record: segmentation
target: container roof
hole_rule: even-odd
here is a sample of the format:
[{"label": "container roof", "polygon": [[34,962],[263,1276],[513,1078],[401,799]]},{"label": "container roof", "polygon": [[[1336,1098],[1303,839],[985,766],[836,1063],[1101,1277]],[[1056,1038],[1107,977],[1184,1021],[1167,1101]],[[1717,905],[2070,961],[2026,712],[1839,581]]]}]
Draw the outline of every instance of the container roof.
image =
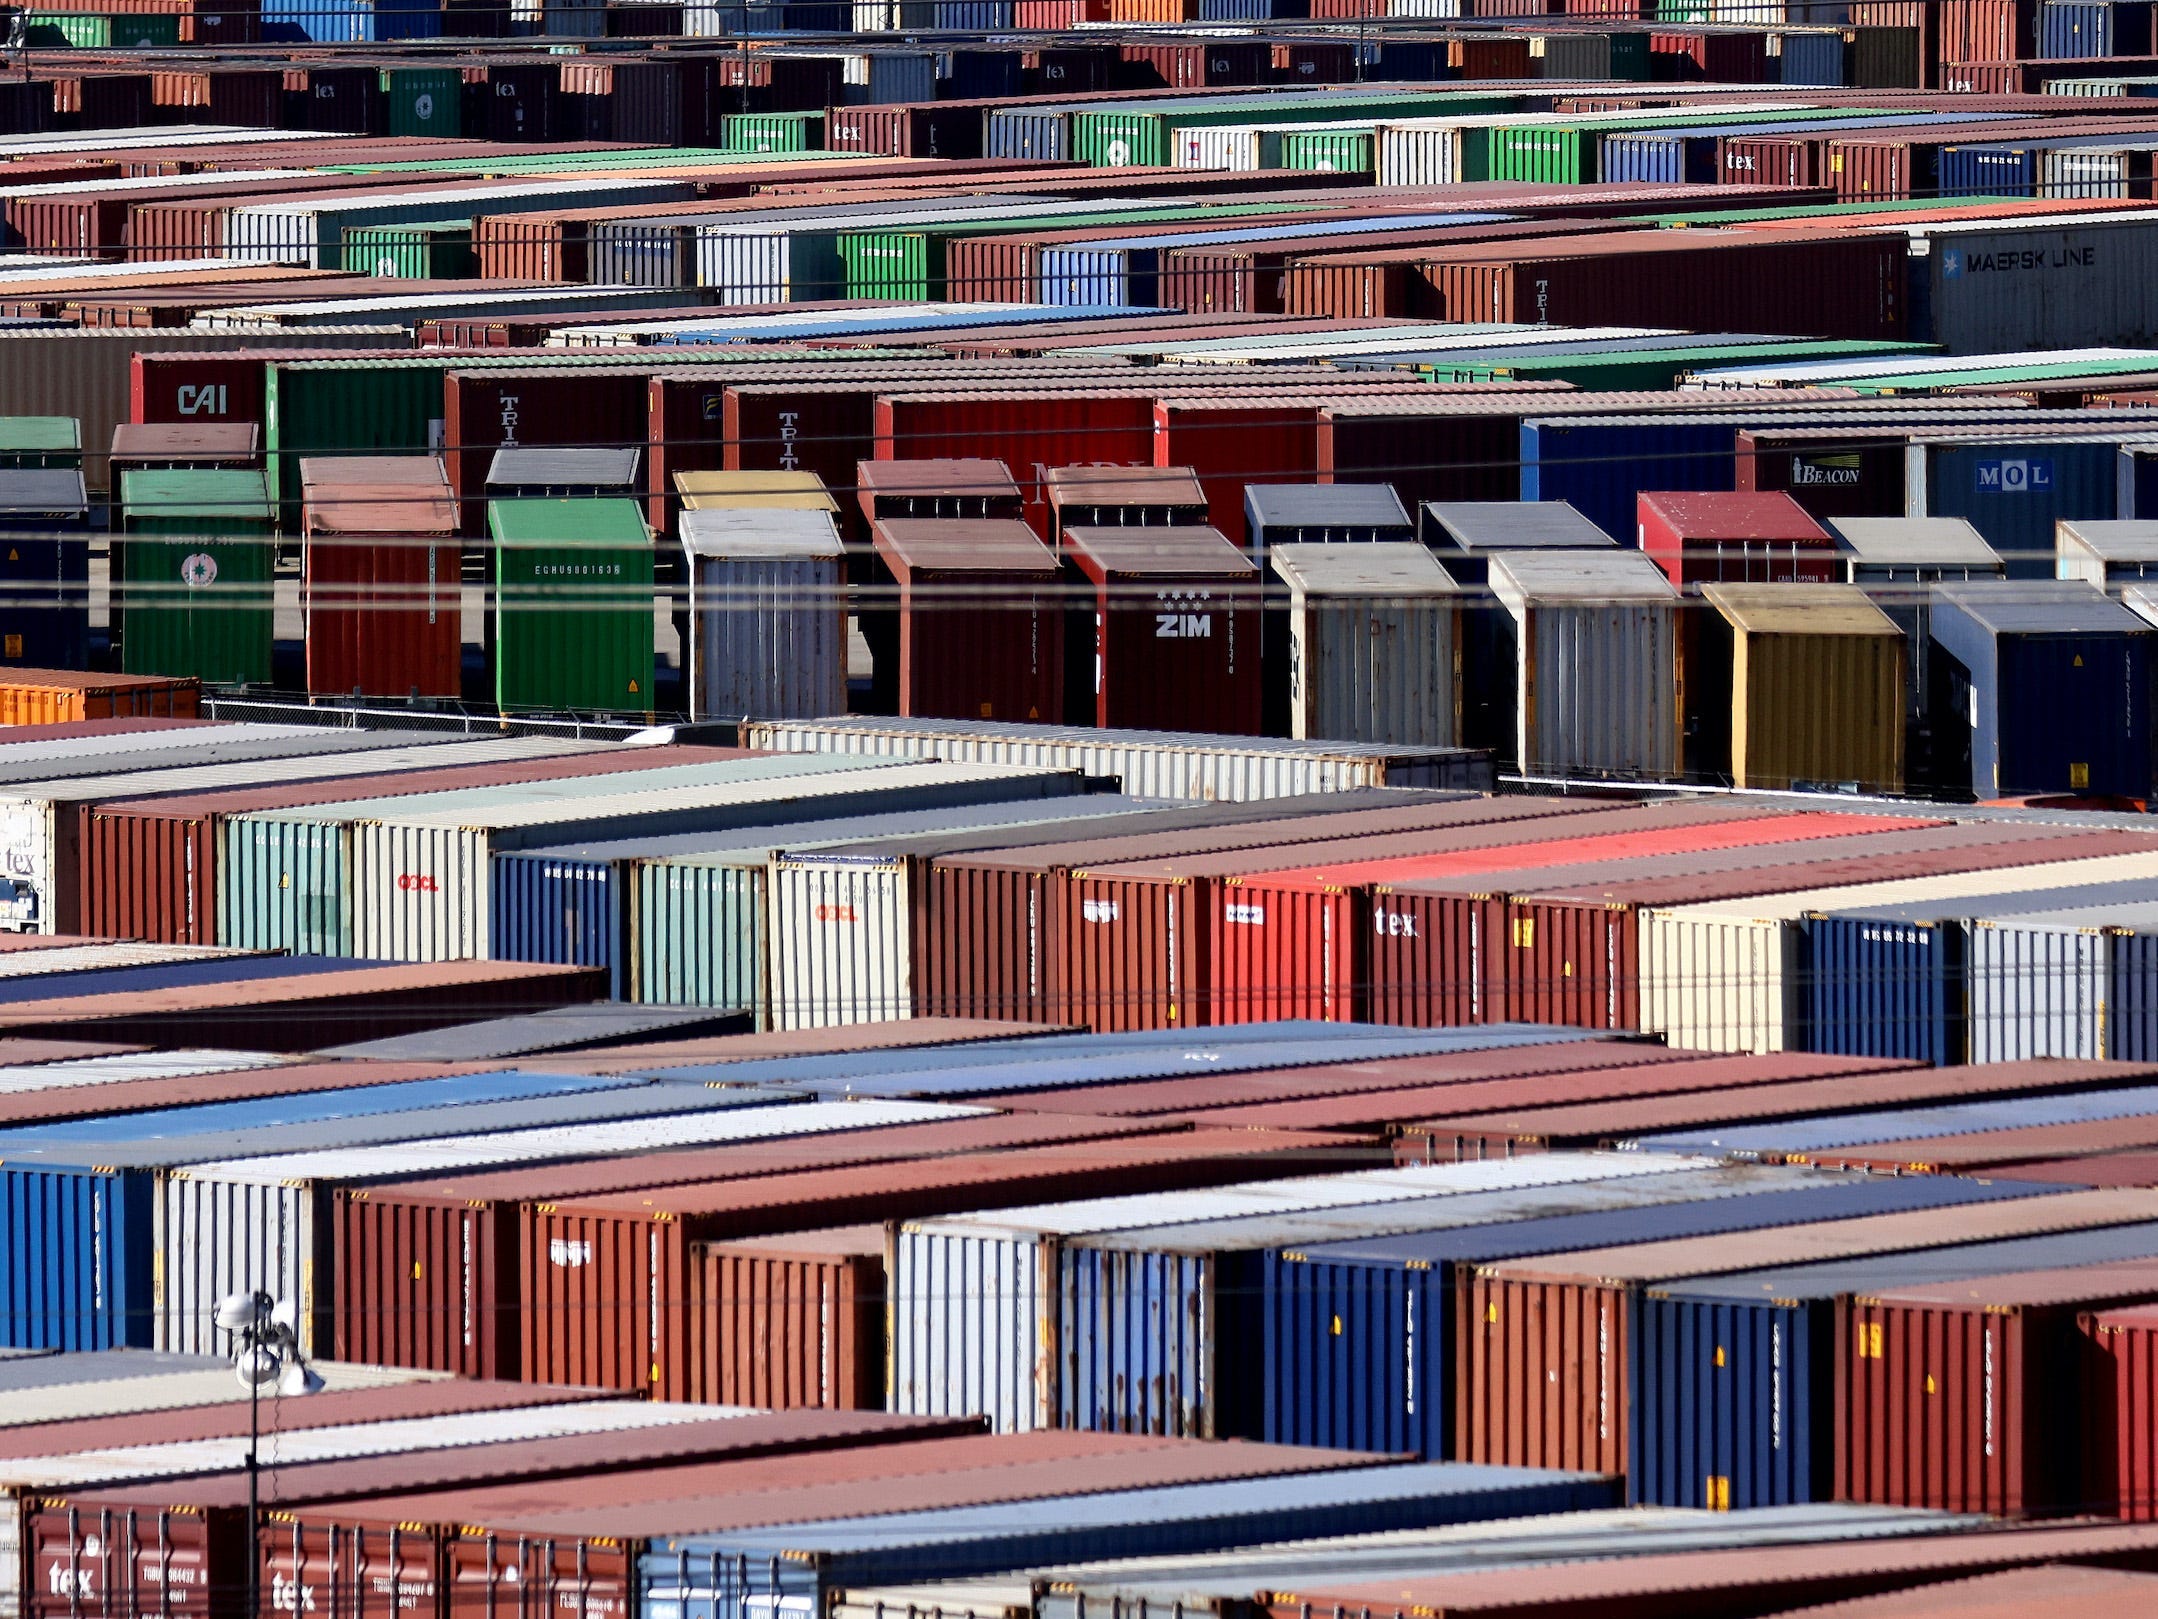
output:
[{"label": "container roof", "polygon": [[59,452],[78,451],[80,447],[79,421],[73,416],[0,416],[0,451],[17,452]]},{"label": "container roof", "polygon": [[1364,544],[1286,543],[1269,549],[1268,563],[1292,589],[1310,596],[1378,597],[1448,597],[1459,587],[1426,546],[1414,541],[1387,541]]},{"label": "container roof", "polygon": [[1737,630],[1754,635],[1873,636],[1901,640],[1904,632],[1854,584],[1796,583],[1713,583],[1704,585],[1702,594]]},{"label": "container roof", "polygon": [[1985,580],[1940,585],[1935,592],[1937,603],[1960,611],[1984,629],[1998,635],[2150,634],[2151,626],[2088,582],[2069,580]]},{"label": "container roof", "polygon": [[549,546],[649,547],[652,539],[643,519],[639,502],[626,497],[502,499],[488,501],[488,523],[497,542]]},{"label": "container roof", "polygon": [[845,551],[832,518],[833,506],[819,492],[826,504],[810,507],[764,504],[687,507],[680,517],[681,541],[692,556],[726,560],[842,557]]},{"label": "container roof", "polygon": [[837,513],[840,509],[817,472],[777,470],[747,471],[706,471],[675,472],[673,479],[686,511],[727,508],[796,509]]},{"label": "container roof", "polygon": [[1080,526],[1065,529],[1063,538],[1084,570],[1093,576],[1176,577],[1242,580],[1255,579],[1259,571],[1252,559],[1214,528],[1203,526],[1168,526],[1098,527]]},{"label": "container roof", "polygon": [[1781,492],[1720,492],[1650,491],[1638,496],[1643,513],[1655,512],[1679,534],[1721,539],[1805,540],[1828,538],[1821,526],[1788,495]]},{"label": "container roof", "polygon": [[442,458],[432,455],[368,455],[364,456],[302,457],[299,464],[302,489],[317,482],[333,484],[387,484],[448,489],[448,476]]},{"label": "container roof", "polygon": [[864,492],[915,495],[1019,496],[1019,489],[1003,461],[980,458],[957,459],[911,459],[863,461],[858,464],[857,478]]},{"label": "container roof", "polygon": [[496,451],[487,473],[488,488],[530,486],[628,487],[636,484],[641,450],[635,447],[545,447],[503,446]]},{"label": "container roof", "polygon": [[0,511],[21,513],[80,512],[86,508],[87,500],[82,473],[73,469],[37,468],[12,469],[0,467]]},{"label": "container roof", "polygon": [[1207,507],[1207,497],[1190,468],[1170,467],[1074,466],[1048,469],[1044,475],[1048,501],[1053,507],[1076,506]]},{"label": "container roof", "polygon": [[1862,563],[1884,566],[2001,568],[2005,564],[1970,521],[1959,517],[1836,517],[1823,520],[1848,553]]},{"label": "container roof", "polygon": [[2100,521],[2061,519],[2057,525],[2060,532],[2074,539],[2103,561],[2142,564],[2158,562],[2158,520]]},{"label": "container roof", "polygon": [[1055,576],[1058,566],[1056,558],[1023,521],[1009,518],[969,519],[885,519],[873,524],[873,536],[905,569],[963,572],[1032,572]]},{"label": "container roof", "polygon": [[1392,526],[1407,529],[1411,527],[1409,518],[1392,486],[1384,484],[1254,484],[1246,487],[1246,513],[1261,527],[1345,527]]},{"label": "container roof", "polygon": [[121,497],[131,516],[172,517],[236,517],[266,521],[272,513],[265,472],[256,468],[219,468],[183,469],[125,469],[121,475]]},{"label": "container roof", "polygon": [[1565,501],[1431,503],[1422,508],[1453,544],[1466,551],[1491,551],[1533,548],[1598,549],[1616,547],[1617,541]]},{"label": "container roof", "polygon": [[1617,601],[1675,602],[1680,594],[1654,562],[1636,550],[1498,553],[1492,559],[1493,576],[1524,600],[1595,605]]},{"label": "container roof", "polygon": [[152,455],[180,454],[250,458],[259,452],[260,425],[251,422],[121,423],[115,425],[110,452],[114,459]]}]

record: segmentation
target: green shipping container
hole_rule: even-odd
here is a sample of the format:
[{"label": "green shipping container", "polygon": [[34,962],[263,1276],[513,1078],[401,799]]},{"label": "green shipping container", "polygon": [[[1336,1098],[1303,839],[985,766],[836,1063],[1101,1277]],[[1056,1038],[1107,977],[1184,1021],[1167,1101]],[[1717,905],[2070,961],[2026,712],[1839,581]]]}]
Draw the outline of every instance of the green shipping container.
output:
[{"label": "green shipping container", "polygon": [[947,235],[916,232],[863,232],[838,235],[837,246],[843,268],[844,296],[849,299],[923,301],[943,297]]},{"label": "green shipping container", "polygon": [[1573,126],[1533,125],[1495,128],[1490,133],[1486,173],[1479,178],[1553,184],[1590,184],[1597,178],[1596,159],[1600,132]]},{"label": "green shipping container", "polygon": [[1520,109],[1517,97],[1442,93],[1333,92],[1307,98],[1294,93],[1154,102],[1108,110],[1081,110],[1071,116],[1070,156],[1094,167],[1165,166],[1170,162],[1173,130],[1188,127],[1250,123],[1339,122],[1367,117],[1375,122],[1424,117],[1463,116]]},{"label": "green shipping container", "polygon": [[49,468],[79,470],[82,463],[79,422],[75,417],[47,416],[0,417],[0,468]]},{"label": "green shipping container", "polygon": [[378,80],[388,115],[388,133],[393,136],[458,137],[461,133],[462,75],[458,69],[424,68],[383,69]]},{"label": "green shipping container", "polygon": [[495,681],[497,702],[502,709],[650,714],[654,666],[654,548],[638,501],[619,498],[490,501],[487,519],[496,554]]},{"label": "green shipping container", "polygon": [[180,17],[176,14],[138,14],[104,15],[85,13],[32,11],[27,18],[27,44],[42,48],[126,49],[172,49],[180,45]]},{"label": "green shipping container", "polygon": [[758,1028],[768,1027],[765,924],[766,871],[762,865],[670,861],[637,863],[633,886],[631,999],[655,1003],[756,1008]]},{"label": "green shipping container", "polygon": [[822,150],[824,145],[824,115],[819,111],[773,114],[736,114],[726,116],[723,123],[724,157],[745,153],[758,154],[796,153]]},{"label": "green shipping container", "polygon": [[1279,169],[1313,172],[1370,173],[1374,167],[1374,135],[1369,131],[1330,130],[1301,133],[1283,133],[1279,138]]},{"label": "green shipping container", "polygon": [[353,954],[347,892],[346,832],[344,826],[317,821],[258,820],[228,816],[219,829],[216,943],[237,947],[336,956]]},{"label": "green shipping container", "polygon": [[469,219],[389,226],[347,228],[342,239],[342,269],[364,275],[414,279],[459,279],[473,275],[473,222]]},{"label": "green shipping container", "polygon": [[273,509],[260,469],[129,469],[120,477],[124,538],[119,542],[118,599],[123,671],[129,673],[195,677],[216,684],[267,684],[271,677],[273,630],[272,586],[275,551]]}]

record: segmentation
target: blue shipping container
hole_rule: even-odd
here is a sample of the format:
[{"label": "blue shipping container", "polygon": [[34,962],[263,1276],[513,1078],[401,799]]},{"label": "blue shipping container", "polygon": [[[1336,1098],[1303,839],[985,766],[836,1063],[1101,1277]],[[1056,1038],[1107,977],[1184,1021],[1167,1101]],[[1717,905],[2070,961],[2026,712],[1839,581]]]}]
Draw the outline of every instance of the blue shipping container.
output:
[{"label": "blue shipping container", "polygon": [[89,1351],[152,1344],[154,1253],[152,1183],[149,1175],[100,1169],[60,1170],[0,1163],[0,1347]]},{"label": "blue shipping container", "polygon": [[61,468],[9,468],[0,472],[0,583],[0,667],[82,669],[88,664],[89,572],[88,505],[81,471]]},{"label": "blue shipping container", "polygon": [[1946,754],[1967,738],[1970,788],[1980,798],[2067,792],[2146,798],[2151,786],[2150,703],[2153,629],[2087,582],[2059,581],[2043,584],[1973,582],[1935,587],[1930,640],[1940,655],[1933,687],[1935,747]]},{"label": "blue shipping container", "polygon": [[262,956],[254,957],[224,957],[62,973],[31,974],[0,979],[0,1003],[69,996],[242,982],[266,978],[293,977],[387,965],[382,962],[346,957],[308,956]]},{"label": "blue shipping container", "polygon": [[1279,1540],[1373,1532],[1591,1509],[1617,1504],[1621,1481],[1595,1474],[1457,1464],[1361,1468],[910,1513],[660,1541],[638,1558],[636,1611],[648,1619],[737,1619],[825,1612],[828,1593],[840,1587],[947,1578],[1065,1562],[1214,1551]]},{"label": "blue shipping container", "polygon": [[[1015,6],[1012,0],[937,0],[933,12],[935,30],[945,32],[984,33],[1008,30],[1014,27]],[[1013,86],[1016,91],[1018,54],[1000,53],[1013,64]],[[975,91],[953,91],[954,96],[976,95]]]},{"label": "blue shipping container", "polygon": [[1665,421],[1638,417],[1599,420],[1575,418],[1524,421],[1521,430],[1521,498],[1527,501],[1562,500],[1623,544],[1637,544],[1637,496],[1644,490],[1731,491],[1735,486],[1735,425],[1728,421]]},{"label": "blue shipping container", "polygon": [[[967,100],[1015,98],[1023,94],[1024,58],[1017,49],[958,49],[945,54],[940,65],[944,94],[948,99]],[[1012,26],[1007,22],[997,27]]]},{"label": "blue shipping container", "polygon": [[2011,579],[2045,580],[2055,577],[2055,522],[2084,519],[2111,520],[2117,516],[2119,496],[2119,438],[2100,440],[2066,439],[1914,446],[1911,477],[1925,479],[1922,487],[1909,492],[1923,499],[1923,515],[1966,518],[2004,559]]},{"label": "blue shipping container", "polygon": [[2036,195],[2038,148],[2000,144],[1943,147],[1938,156],[1940,194],[1946,196],[1993,195],[2007,197],[2028,198]]},{"label": "blue shipping container", "polygon": [[1836,1298],[1983,1276],[2158,1256],[2158,1225],[2146,1223],[1984,1243],[1962,1244],[1876,1258],[1714,1276],[1651,1287],[1636,1301],[1629,1347],[1634,1370],[1629,1487],[1634,1501],[1674,1506],[1746,1509],[1828,1499],[1832,1481]]},{"label": "blue shipping container", "polygon": [[2148,3],[2115,5],[2108,0],[2049,0],[2038,9],[2039,57],[2054,59],[2132,57],[2148,54],[2152,40],[2152,8]]},{"label": "blue shipping container", "polygon": [[1787,33],[1782,36],[1779,79],[1785,85],[1840,87],[1847,83],[1844,42],[1839,33]]},{"label": "blue shipping container", "polygon": [[1669,1132],[1628,1142],[1630,1148],[1643,1151],[1715,1154],[1769,1160],[1795,1158],[1870,1144],[1970,1133],[2015,1130],[2089,1121],[2158,1115],[2158,1086],[2124,1086],[2084,1092],[2003,1098],[1914,1109],[1846,1113],[1793,1121],[1735,1125],[1719,1130]]},{"label": "blue shipping container", "polygon": [[985,126],[985,157],[1009,160],[1062,161],[1068,154],[1071,109],[1018,109],[996,109],[989,114]]},{"label": "blue shipping container", "polygon": [[1554,1216],[1277,1251],[1268,1255],[1256,1284],[1264,1316],[1244,1342],[1263,1342],[1266,1386],[1263,1435],[1269,1441],[1444,1456],[1454,1444],[1456,1267],[1540,1255],[2050,1194],[2055,1188],[1930,1177],[1826,1177],[1812,1186],[1776,1185],[1661,1206],[1646,1201],[1655,1181],[1677,1186],[1713,1179],[1696,1171],[1604,1187],[1565,1188],[1583,1202],[1600,1201],[1605,1207]]}]

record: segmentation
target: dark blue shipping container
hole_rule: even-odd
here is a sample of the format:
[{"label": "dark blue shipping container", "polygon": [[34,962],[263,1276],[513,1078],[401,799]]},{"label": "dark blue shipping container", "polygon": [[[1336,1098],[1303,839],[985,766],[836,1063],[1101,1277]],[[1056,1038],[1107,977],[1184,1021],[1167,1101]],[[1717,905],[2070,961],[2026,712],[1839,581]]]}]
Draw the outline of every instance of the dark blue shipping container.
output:
[{"label": "dark blue shipping container", "polygon": [[1813,915],[1806,920],[1805,944],[1808,960],[1808,1043],[1811,1050],[1833,1054],[1906,1057],[1940,1066],[1969,1062],[1969,918],[2002,917],[2158,901],[2158,883],[2121,883],[2037,890]]},{"label": "dark blue shipping container", "polygon": [[1633,1150],[1709,1154],[1770,1161],[1799,1158],[1872,1144],[1980,1132],[2004,1131],[2117,1118],[2146,1118],[2158,1114],[2158,1086],[2142,1085],[2036,1096],[2010,1097],[1924,1108],[1848,1113],[1789,1121],[1740,1124],[1717,1129],[1675,1131],[1626,1142]]},{"label": "dark blue shipping container", "polygon": [[1011,29],[1014,25],[1015,6],[1012,0],[936,0],[934,7],[934,29],[944,32],[985,33]]},{"label": "dark blue shipping container", "polygon": [[259,979],[304,976],[386,965],[381,962],[357,958],[267,955],[243,957],[223,957],[61,973],[28,974],[0,979],[0,1003],[41,999],[49,997],[98,994],[251,981]]},{"label": "dark blue shipping container", "polygon": [[1198,0],[1197,20],[1204,22],[1256,21],[1272,20],[1276,17],[1275,0]]},{"label": "dark blue shipping container", "polygon": [[1706,1277],[1647,1288],[1633,1310],[1630,1493],[1636,1502],[1689,1507],[1757,1508],[1828,1499],[1832,1477],[1836,1360],[1833,1332],[1835,1298],[1976,1277],[2158,1256],[2158,1224],[2145,1223],[1983,1243],[1970,1243],[1873,1258]]},{"label": "dark blue shipping container", "polygon": [[0,1347],[87,1350],[149,1346],[153,1336],[153,1184],[149,1175],[106,1169],[51,1170],[0,1163]]},{"label": "dark blue shipping container", "polygon": [[628,908],[622,874],[615,862],[527,852],[498,854],[491,862],[490,935],[492,956],[502,960],[608,968],[611,999],[628,999]]},{"label": "dark blue shipping container", "polygon": [[1023,94],[1024,60],[1022,53],[1014,49],[954,49],[941,58],[940,94],[942,99],[973,100],[1016,98]]},{"label": "dark blue shipping container", "polygon": [[2026,793],[2084,793],[2145,799],[2151,788],[2150,714],[2153,628],[2092,585],[2078,581],[1976,582],[1936,586],[1931,620],[1933,727],[1938,764],[1968,745],[1969,772],[1943,770],[1943,780],[1965,781],[1981,800]]},{"label": "dark blue shipping container", "polygon": [[1457,76],[1448,59],[1448,43],[1444,40],[1390,40],[1383,38],[1361,47],[1369,61],[1366,76],[1373,82],[1417,83],[1449,80]]},{"label": "dark blue shipping container", "polygon": [[1602,418],[1561,418],[1523,421],[1521,432],[1521,491],[1524,501],[1564,500],[1599,528],[1628,545],[1638,544],[1637,501],[1642,490],[1729,491],[1735,487],[1735,423],[1728,421],[1660,421],[1653,417]]},{"label": "dark blue shipping container", "polygon": [[1925,482],[1907,493],[1923,501],[1923,515],[1967,518],[2004,559],[2010,579],[2051,580],[2056,570],[2055,524],[2059,520],[2112,520],[2118,515],[2120,439],[2134,434],[2127,432],[2107,437],[1975,443],[1930,443],[1913,448],[1911,477]]},{"label": "dark blue shipping container", "polygon": [[2038,9],[2039,57],[2052,59],[2132,57],[2148,54],[2153,40],[2151,4],[2114,4],[2104,0],[2049,0]]},{"label": "dark blue shipping container", "polygon": [[1840,87],[1848,83],[1844,43],[1840,33],[1787,33],[1782,36],[1779,79],[1783,85]]},{"label": "dark blue shipping container", "polygon": [[52,468],[0,468],[0,586],[0,666],[85,669],[88,655],[89,591],[88,503],[80,470]]},{"label": "dark blue shipping container", "polygon": [[985,125],[985,157],[1004,160],[1061,161],[1068,155],[1071,107],[995,109],[988,114]]},{"label": "dark blue shipping container", "polygon": [[1988,195],[2023,198],[2036,196],[2038,148],[2027,146],[1997,144],[1942,147],[1939,156],[1939,189],[1943,196],[1965,196]]},{"label": "dark blue shipping container", "polygon": [[1628,1207],[1623,1200],[1660,1180],[1676,1185],[1709,1178],[1695,1173],[1648,1177],[1629,1185],[1562,1189],[1580,1199],[1599,1198],[1607,1206],[1570,1214],[1277,1251],[1266,1256],[1259,1282],[1264,1319],[1253,1335],[1266,1346],[1264,1436],[1268,1441],[1443,1456],[1453,1443],[1455,1267],[1539,1255],[2034,1196],[2039,1187],[1941,1177],[1820,1177],[1817,1184],[1731,1192],[1697,1201]]},{"label": "dark blue shipping container", "polygon": [[1617,1478],[1581,1473],[1451,1463],[1359,1468],[908,1513],[658,1541],[638,1559],[636,1611],[648,1619],[753,1619],[759,1615],[822,1614],[828,1593],[841,1587],[950,1578],[1058,1563],[1205,1552],[1281,1540],[1375,1532],[1593,1509],[1617,1504],[1624,1490]]}]

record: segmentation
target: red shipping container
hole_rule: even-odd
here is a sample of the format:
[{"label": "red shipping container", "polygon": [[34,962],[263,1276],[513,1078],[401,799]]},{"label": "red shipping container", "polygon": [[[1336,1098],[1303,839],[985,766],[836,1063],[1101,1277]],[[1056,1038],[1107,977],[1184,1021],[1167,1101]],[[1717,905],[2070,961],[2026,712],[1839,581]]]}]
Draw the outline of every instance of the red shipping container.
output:
[{"label": "red shipping container", "polygon": [[304,518],[303,587],[307,689],[316,695],[455,698],[462,693],[461,556],[456,507],[439,459],[428,457],[307,458],[301,461]]},{"label": "red shipping container", "polygon": [[[1462,852],[1382,854],[1378,859],[1348,857],[1326,865],[1223,878],[1214,888],[1206,914],[1210,941],[1206,1004],[1213,1023],[1240,1023],[1291,1017],[1360,1022],[1367,1014],[1370,957],[1377,938],[1409,924],[1408,914],[1375,901],[1371,886],[1461,876],[1471,872],[1641,855],[1764,846],[1879,828],[1872,816],[1796,814],[1756,818],[1702,813],[1702,804],[1673,804],[1630,812],[1640,829],[1596,835],[1583,823],[1561,823],[1561,837],[1527,848],[1511,844]],[[1480,965],[1463,950],[1430,965],[1447,973],[1453,996],[1466,997],[1481,977]]]},{"label": "red shipping container", "polygon": [[2158,1260],[2020,1273],[1837,1300],[1835,1494],[1836,1499],[2015,1515],[2079,1509],[2083,1495],[2082,1355],[2091,1346],[2076,1330],[2077,1311],[2158,1297]]},{"label": "red shipping container", "polygon": [[1718,140],[1718,181],[1725,183],[1800,187],[1816,185],[1821,154],[1821,139],[1796,136],[1762,136],[1748,137],[1733,135]]},{"label": "red shipping container", "polygon": [[886,1229],[879,1223],[699,1246],[694,1255],[693,1305],[713,1317],[713,1330],[702,1337],[706,1360],[691,1380],[707,1400],[765,1407],[882,1410],[885,1398]]},{"label": "red shipping container", "polygon": [[1090,23],[1104,23],[1110,20],[1109,0],[1017,0],[1015,22],[1018,29],[1032,31],[1059,31]]},{"label": "red shipping container", "polygon": [[1833,582],[1843,570],[1835,539],[1786,493],[1643,492],[1637,497],[1638,545],[1678,587],[1714,582]]},{"label": "red shipping container", "polygon": [[1449,63],[1462,79],[1525,79],[1535,76],[1529,41],[1525,36],[1482,34],[1448,41]]},{"label": "red shipping container", "polygon": [[1320,409],[1317,404],[1272,404],[1257,396],[1228,396],[1208,402],[1165,400],[1151,404],[1153,428],[1151,449],[1134,458],[1161,467],[1191,468],[1208,497],[1210,526],[1229,536],[1245,534],[1244,490],[1250,483],[1310,483],[1321,479],[1318,439]]},{"label": "red shipping container", "polygon": [[1212,527],[1071,528],[1062,532],[1068,556],[1092,586],[1093,722],[1100,727],[1255,735],[1260,728],[1259,571],[1250,558]]},{"label": "red shipping container", "polygon": [[350,349],[312,349],[297,345],[220,351],[137,352],[131,359],[129,419],[137,423],[181,423],[195,421],[262,423],[265,415],[266,368],[270,363],[293,360],[351,360]]},{"label": "red shipping container", "polygon": [[2136,1521],[2158,1520],[2158,1307],[2147,1306],[2080,1315],[2077,1326],[2095,1351],[2084,1391],[2087,1416],[2085,1498],[2091,1508]]},{"label": "red shipping container", "polygon": [[872,524],[872,542],[898,585],[899,643],[899,713],[909,717],[1019,720],[1056,725],[1062,721],[1062,621],[1056,558],[1027,525],[1007,519],[894,519]]},{"label": "red shipping container", "polygon": [[1027,521],[1038,536],[1048,536],[1048,514],[1042,476],[1048,467],[1085,463],[1145,464],[1154,460],[1154,403],[1143,391],[1091,394],[1015,387],[1009,391],[953,395],[894,395],[877,400],[874,425],[877,461],[962,456],[1003,460],[1025,493]]},{"label": "red shipping container", "polygon": [[598,367],[578,366],[523,370],[449,371],[444,378],[443,432],[448,478],[464,535],[476,536],[486,532],[486,477],[496,451],[507,445],[530,447],[644,447],[648,434],[647,386],[652,364]]}]

